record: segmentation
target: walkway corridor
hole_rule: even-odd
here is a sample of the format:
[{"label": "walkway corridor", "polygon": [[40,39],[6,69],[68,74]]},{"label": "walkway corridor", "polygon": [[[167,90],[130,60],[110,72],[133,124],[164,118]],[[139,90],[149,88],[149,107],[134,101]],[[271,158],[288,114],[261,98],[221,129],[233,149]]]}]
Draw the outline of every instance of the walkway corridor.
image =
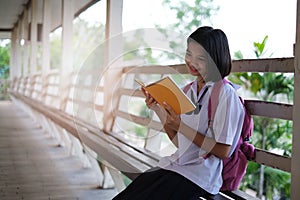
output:
[{"label": "walkway corridor", "polygon": [[49,200],[53,199],[66,200],[76,199],[89,200],[109,200],[117,192],[113,189],[108,189],[102,190],[97,188],[97,184],[94,172],[90,169],[83,168],[82,162],[75,156],[71,156],[67,148],[63,147],[58,147],[56,142],[25,113],[21,110],[10,103],[12,102],[0,102],[0,200],[16,200],[20,199],[31,200]]}]

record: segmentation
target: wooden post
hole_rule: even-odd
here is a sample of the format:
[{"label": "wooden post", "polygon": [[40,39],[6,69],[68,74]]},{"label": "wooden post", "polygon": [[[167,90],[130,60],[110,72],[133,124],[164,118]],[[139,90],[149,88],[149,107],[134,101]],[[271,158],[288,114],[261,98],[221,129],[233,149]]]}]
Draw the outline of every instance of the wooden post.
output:
[{"label": "wooden post", "polygon": [[72,42],[73,34],[73,20],[74,16],[73,7],[73,0],[63,0],[62,9],[62,55],[61,57],[62,61],[61,65],[60,82],[60,91],[61,95],[60,100],[60,109],[64,111],[65,111],[69,94],[69,87],[71,75],[73,68],[73,46]]},{"label": "wooden post", "polygon": [[50,69],[50,43],[49,34],[51,30],[50,26],[51,24],[51,1],[49,0],[44,0],[43,3],[43,21],[42,40],[42,75],[41,73],[42,81],[42,89],[40,98],[42,102],[44,102],[46,96],[48,83],[47,80],[47,74],[49,73]]},{"label": "wooden post", "polygon": [[118,82],[121,77],[121,71],[117,69],[121,65],[122,57],[122,37],[113,37],[122,33],[122,18],[123,0],[107,0],[106,35],[105,57],[105,68],[106,68],[104,76],[104,105],[103,122],[103,126],[104,130],[110,131],[112,129],[115,118],[112,111],[116,108],[118,100],[113,98],[117,96],[115,93]]},{"label": "wooden post", "polygon": [[44,0],[43,5],[43,21],[42,40],[42,76],[45,77],[45,76],[50,70],[50,43],[49,34],[51,30],[51,1],[49,0]]},{"label": "wooden post", "polygon": [[20,18],[17,23],[16,30],[16,41],[15,48],[16,46],[15,53],[15,73],[16,77],[21,77],[22,70],[21,63],[21,46],[20,42],[22,37],[21,36],[21,25],[22,21]]},{"label": "wooden post", "polygon": [[28,11],[25,7],[24,12],[24,17],[23,24],[24,30],[23,28],[24,34],[24,45],[23,50],[24,48],[23,59],[23,75],[24,77],[29,74],[29,52],[28,29]]},{"label": "wooden post", "polygon": [[30,35],[30,44],[31,48],[30,55],[30,74],[32,74],[36,72],[37,66],[37,8],[37,0],[32,0],[31,3],[31,18]]},{"label": "wooden post", "polygon": [[16,78],[15,70],[16,66],[15,67],[16,63],[15,61],[16,53],[16,42],[17,32],[15,27],[12,32],[11,43],[10,62],[10,77],[12,82],[14,78]]},{"label": "wooden post", "polygon": [[295,70],[294,79],[294,93],[293,116],[293,134],[292,149],[291,172],[291,200],[295,200],[299,199],[300,191],[299,192],[300,184],[300,111],[300,56],[300,5],[300,1],[298,0],[297,3],[296,29],[296,40],[294,54],[294,66]]}]

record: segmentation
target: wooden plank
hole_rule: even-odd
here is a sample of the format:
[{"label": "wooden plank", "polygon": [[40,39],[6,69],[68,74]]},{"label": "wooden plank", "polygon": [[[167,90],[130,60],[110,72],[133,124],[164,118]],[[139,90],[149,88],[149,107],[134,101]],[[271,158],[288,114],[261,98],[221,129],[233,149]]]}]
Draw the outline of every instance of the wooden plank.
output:
[{"label": "wooden plank", "polygon": [[88,85],[80,85],[80,83],[75,83],[77,84],[71,84],[71,88],[72,87],[76,89],[82,89],[86,90],[95,91],[95,90],[94,86]]},{"label": "wooden plank", "polygon": [[[294,73],[293,63],[295,58],[267,58],[265,59],[254,59],[232,60],[232,73],[241,72],[273,72]],[[158,65],[154,66],[148,66],[140,67],[136,66],[128,67],[123,68],[123,73],[128,74],[176,74],[180,73],[184,74],[188,74],[188,70],[186,68],[185,64],[179,64],[181,65],[176,65],[162,66]]]},{"label": "wooden plank", "polygon": [[297,0],[296,17],[296,42],[294,50],[294,58],[295,56],[294,67],[295,71],[294,78],[294,99],[293,122],[293,128],[292,149],[291,173],[291,199],[294,200],[299,199],[300,190],[299,192],[300,184],[300,129],[300,0]]},{"label": "wooden plank", "polygon": [[[82,119],[74,117],[62,112],[57,112],[56,110],[55,114],[56,113],[61,116],[61,117],[70,121],[74,121],[78,128],[78,126],[80,126],[84,128],[90,132],[98,136],[107,143],[109,143],[115,146],[127,154],[138,160],[143,163],[152,167],[157,165],[158,159],[158,158],[152,155],[150,157],[145,156],[143,152],[127,144],[128,142],[124,141],[126,140],[121,140],[109,134],[105,134],[104,132],[94,125],[87,122]],[[51,110],[55,110],[56,109],[50,108],[47,109]]]},{"label": "wooden plank", "polygon": [[144,148],[137,147],[135,144],[131,143],[120,134],[115,133],[111,131],[106,133],[110,135],[111,136],[112,136],[119,141],[120,141],[127,144],[129,146],[137,151],[142,153],[148,156],[149,157],[153,158],[152,159],[157,161],[158,162],[161,158],[162,157],[158,155],[148,150],[147,150]]},{"label": "wooden plank", "polygon": [[46,96],[49,97],[54,98],[58,98],[58,95],[55,95],[50,93],[46,93]]},{"label": "wooden plank", "polygon": [[291,159],[290,157],[282,156],[280,155],[256,148],[256,155],[254,161],[260,164],[261,164],[272,167],[273,168],[279,169],[287,172],[291,172]]},{"label": "wooden plank", "polygon": [[140,97],[145,98],[145,97],[143,93],[140,89],[133,89],[123,88],[119,88],[117,92],[120,96],[124,96],[123,95],[127,96],[136,97]]},{"label": "wooden plank", "polygon": [[76,99],[68,98],[68,101],[70,101],[81,106],[89,108],[93,108],[94,107],[94,103],[92,102],[88,102]]},{"label": "wooden plank", "polygon": [[[293,105],[289,104],[272,102],[268,102],[259,100],[245,100],[246,107],[247,107],[252,115],[262,116],[271,118],[275,118],[288,120],[292,120],[293,110]],[[143,93],[139,90],[130,89],[124,88],[120,88],[117,93],[121,96],[123,95],[135,97],[140,97],[144,98],[144,97]]]},{"label": "wooden plank", "polygon": [[104,89],[102,86],[98,86],[96,89],[96,92],[100,92],[103,93]]},{"label": "wooden plank", "polygon": [[227,192],[221,192],[224,194],[234,199],[235,200],[259,200],[259,198],[254,197],[242,191],[238,190],[233,190],[235,191]]},{"label": "wooden plank", "polygon": [[288,120],[292,120],[293,112],[293,105],[289,104],[279,103],[273,102],[269,102],[258,100],[245,100],[246,107],[247,107],[252,115],[262,116],[271,118],[275,118]]},{"label": "wooden plank", "polygon": [[87,145],[94,151],[103,159],[110,163],[110,164],[116,168],[121,171],[132,172],[136,172],[136,173],[145,171],[146,170],[150,169],[150,167],[141,163],[127,154],[121,151],[116,147],[114,147],[104,141],[95,135],[86,131],[82,130],[81,138],[83,142]]},{"label": "wooden plank", "polygon": [[[92,149],[102,158],[116,167],[120,170],[123,170],[131,172],[141,172],[150,168],[149,164],[150,165],[152,161],[148,158],[141,154],[136,154],[137,152],[132,151],[132,149],[126,147],[120,143],[116,143],[108,142],[108,138],[99,138],[100,133],[98,128],[97,130],[96,135],[90,132],[85,130],[80,127],[75,125],[73,120],[66,120],[66,115],[62,116],[57,112],[51,112],[52,108],[45,109],[45,106],[38,105],[38,102],[31,101],[25,97],[21,97],[23,101],[44,115],[49,118],[60,126],[65,129],[77,138],[82,141],[86,144]],[[152,166],[157,163],[156,162],[151,164]],[[124,159],[127,161],[120,161]]]},{"label": "wooden plank", "polygon": [[98,111],[103,112],[104,108],[103,110],[103,105],[94,104],[94,109]]},{"label": "wooden plank", "polygon": [[289,73],[293,73],[294,71],[293,65],[294,61],[294,58],[265,58],[263,59],[249,59],[237,60],[233,61],[232,68],[232,72],[276,72]]},{"label": "wooden plank", "polygon": [[152,66],[134,67],[124,67],[123,70],[123,74],[177,74],[182,73],[187,74],[188,72],[185,65],[181,64],[183,65],[178,65],[162,66],[158,65],[156,66]]},{"label": "wooden plank", "polygon": [[147,127],[158,131],[162,131],[163,129],[163,127],[161,123],[148,118],[138,116],[124,112],[125,111],[116,110],[115,112],[115,116],[123,118],[131,122],[133,122],[143,126],[147,126]]}]

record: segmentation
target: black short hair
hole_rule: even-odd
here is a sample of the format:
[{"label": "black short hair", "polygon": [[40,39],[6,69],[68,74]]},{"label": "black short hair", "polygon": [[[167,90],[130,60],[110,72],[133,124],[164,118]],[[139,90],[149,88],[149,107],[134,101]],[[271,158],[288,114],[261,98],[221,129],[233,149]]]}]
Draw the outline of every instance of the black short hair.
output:
[{"label": "black short hair", "polygon": [[216,71],[211,68],[216,68],[214,67],[208,67],[208,76],[206,79],[213,81],[216,81],[229,75],[231,71],[232,64],[228,41],[227,37],[223,31],[219,29],[215,29],[211,27],[207,26],[203,26],[201,27],[200,27],[196,30],[189,36],[187,41],[188,43],[193,40],[200,44],[206,51],[207,52],[217,68],[221,76],[217,75],[216,76]]}]

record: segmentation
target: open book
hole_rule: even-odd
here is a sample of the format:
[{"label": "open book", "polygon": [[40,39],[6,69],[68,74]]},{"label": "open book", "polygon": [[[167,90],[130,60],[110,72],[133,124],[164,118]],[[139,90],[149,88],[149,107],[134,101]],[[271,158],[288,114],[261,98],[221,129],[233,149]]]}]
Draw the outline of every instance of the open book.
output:
[{"label": "open book", "polygon": [[146,85],[142,82],[136,79],[134,80],[143,87],[158,103],[162,105],[164,101],[165,102],[172,107],[174,111],[178,114],[181,114],[189,112],[194,110],[196,107],[193,103],[177,85],[169,76],[166,77],[150,84]]}]

